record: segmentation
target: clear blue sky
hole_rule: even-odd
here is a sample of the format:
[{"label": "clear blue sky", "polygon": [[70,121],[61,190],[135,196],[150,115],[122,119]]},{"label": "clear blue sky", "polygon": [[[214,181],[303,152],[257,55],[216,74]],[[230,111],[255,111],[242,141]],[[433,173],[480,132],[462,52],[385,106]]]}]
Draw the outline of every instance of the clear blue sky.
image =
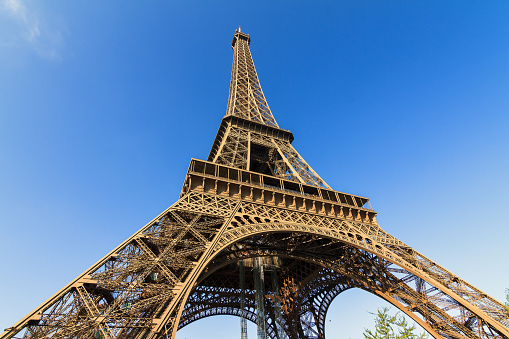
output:
[{"label": "clear blue sky", "polygon": [[[295,147],[328,184],[337,190],[369,197],[384,229],[496,299],[503,300],[505,287],[509,287],[508,253],[509,81],[509,2],[505,1],[256,1],[153,1],[149,2],[99,1],[75,2],[64,1],[0,0],[0,269],[0,329],[9,327],[163,210],[177,200],[191,157],[206,159],[226,107],[232,58],[231,39],[238,24],[252,37],[251,49],[266,98],[280,126],[295,133]],[[363,327],[372,325],[371,314],[384,302],[363,292],[348,292],[334,300],[327,325],[327,338],[360,338]],[[205,329],[211,337],[239,338],[239,319],[223,317],[199,321],[178,334],[178,338],[199,338]]]}]

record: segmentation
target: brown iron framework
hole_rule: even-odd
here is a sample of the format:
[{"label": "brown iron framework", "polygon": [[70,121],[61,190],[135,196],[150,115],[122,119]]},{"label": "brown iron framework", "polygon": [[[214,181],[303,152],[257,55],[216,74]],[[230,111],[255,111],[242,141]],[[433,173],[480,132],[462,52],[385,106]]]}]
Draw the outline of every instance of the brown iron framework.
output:
[{"label": "brown iron framework", "polygon": [[[1,335],[0,339],[22,336],[29,338],[174,338],[177,330],[199,319],[220,314],[242,316],[255,323],[263,321],[269,338],[325,338],[325,315],[333,299],[345,289],[359,288],[385,299],[418,323],[435,338],[509,338],[509,315],[503,305],[424,256],[386,232],[377,224],[376,215],[366,198],[332,190],[292,147],[293,136],[291,132],[279,128],[264,97],[249,49],[250,37],[238,29],[232,41],[234,56],[227,112],[221,123],[207,161],[192,159],[178,201],[109,253],[102,259]],[[256,277],[248,265],[255,258],[262,261],[265,268],[263,280],[265,319],[258,319],[254,286]],[[244,288],[239,288],[239,263],[246,263]]]}]

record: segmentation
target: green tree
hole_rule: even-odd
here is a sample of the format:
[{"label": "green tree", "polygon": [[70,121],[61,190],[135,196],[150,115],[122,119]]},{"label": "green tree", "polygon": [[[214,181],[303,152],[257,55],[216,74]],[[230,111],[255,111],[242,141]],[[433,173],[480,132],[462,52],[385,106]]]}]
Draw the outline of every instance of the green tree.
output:
[{"label": "green tree", "polygon": [[429,338],[426,332],[419,334],[413,333],[416,329],[415,325],[410,326],[408,322],[404,317],[397,314],[393,316],[389,315],[389,308],[383,308],[378,310],[375,320],[375,329],[374,333],[367,328],[363,334],[366,339],[422,339]]}]

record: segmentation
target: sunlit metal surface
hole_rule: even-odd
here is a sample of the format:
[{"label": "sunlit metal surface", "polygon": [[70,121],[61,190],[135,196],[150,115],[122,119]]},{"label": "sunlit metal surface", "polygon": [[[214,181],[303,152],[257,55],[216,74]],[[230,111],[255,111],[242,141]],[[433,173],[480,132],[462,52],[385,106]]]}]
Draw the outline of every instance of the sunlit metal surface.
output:
[{"label": "sunlit metal surface", "polygon": [[387,300],[420,324],[435,338],[509,338],[509,315],[501,304],[384,231],[379,225],[367,198],[332,190],[293,148],[291,132],[279,128],[264,97],[249,49],[250,37],[238,30],[233,39],[234,57],[228,106],[207,161],[192,159],[178,201],[4,333],[1,338],[22,337],[27,338],[174,338],[178,329],[205,317],[221,314],[235,315],[258,324],[268,338],[325,338],[325,313],[333,299],[345,289],[360,288]]}]

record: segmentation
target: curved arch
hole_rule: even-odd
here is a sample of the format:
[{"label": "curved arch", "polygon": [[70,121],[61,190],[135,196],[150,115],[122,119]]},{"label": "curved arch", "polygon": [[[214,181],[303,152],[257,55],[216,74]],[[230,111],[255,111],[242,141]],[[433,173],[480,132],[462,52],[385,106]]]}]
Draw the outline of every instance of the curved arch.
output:
[{"label": "curved arch", "polygon": [[[229,315],[241,317],[244,311],[244,318],[252,322],[256,325],[257,321],[256,307],[253,293],[249,294],[244,300],[246,306],[243,311],[240,307],[240,295],[239,291],[234,291],[230,289],[224,289],[220,291],[208,289],[201,289],[198,287],[190,297],[187,302],[182,316],[178,325],[178,330],[198,320],[216,315]],[[273,326],[267,326],[267,334],[269,338],[277,338]]]},{"label": "curved arch", "polygon": [[[447,309],[443,310],[432,303],[428,303],[412,304],[412,302],[419,301],[420,296],[416,295],[415,291],[408,287],[400,288],[391,291],[392,295],[380,291],[376,289],[365,289],[380,296],[390,302],[425,328],[433,335],[434,329],[437,328],[444,337],[454,337],[454,333],[461,331],[465,336],[472,337],[476,337],[471,328],[466,326],[447,314]],[[287,232],[312,234],[335,240],[344,241],[343,237],[335,237],[333,233],[330,229],[321,229],[307,225],[301,225],[293,223],[262,223],[264,224],[250,225],[238,227],[228,230],[218,242],[214,250],[215,254],[206,262],[208,264],[229,246],[253,236],[264,234]],[[400,273],[404,273],[408,276],[416,277],[422,280],[431,280],[430,286],[433,282],[440,287],[441,285],[428,277],[422,271],[401,260],[392,260],[393,255],[386,255],[385,250],[380,253],[376,253],[374,248],[380,248],[375,244],[365,241],[359,244],[363,240],[356,236],[345,233],[343,235],[348,237],[357,239],[357,243],[349,245],[357,249],[385,260],[384,265],[390,266],[391,263],[403,262],[403,269],[399,269]],[[337,269],[339,265],[319,258],[312,259],[324,267],[333,269]],[[416,316],[415,312],[420,313],[427,322]],[[393,282],[401,282],[395,276],[391,275]],[[441,290],[442,295],[447,295],[447,288],[445,292]],[[448,326],[453,326],[449,329],[443,329]],[[261,226],[264,230],[259,230]],[[434,336],[439,337],[439,335],[435,334]]]},{"label": "curved arch", "polygon": [[435,338],[441,338],[441,336],[428,324],[418,317],[412,312],[409,311],[407,307],[388,295],[384,293],[382,293],[358,286],[347,285],[346,289],[340,285],[333,285],[335,281],[329,281],[332,287],[326,290],[322,297],[320,299],[321,303],[320,304],[319,314],[323,316],[320,318],[324,320],[320,322],[320,326],[323,326],[323,332],[325,332],[324,323],[326,315],[330,305],[335,298],[341,293],[348,289],[354,288],[358,288],[383,299],[388,302],[395,306],[413,320],[417,323],[431,335]]},{"label": "curved arch", "polygon": [[[70,288],[78,292],[69,303],[70,315],[63,322],[71,323],[74,315],[87,319],[104,314],[104,324],[108,316],[115,316],[113,321],[120,322],[116,317],[120,312],[124,318],[132,319],[128,330],[112,327],[116,334],[153,332],[155,336],[174,336],[183,310],[193,288],[207,270],[219,262],[224,255],[240,258],[238,245],[248,245],[257,250],[257,256],[264,256],[264,250],[280,248],[282,252],[351,277],[361,286],[372,292],[390,296],[402,311],[419,315],[443,337],[457,337],[459,332],[468,337],[484,334],[472,327],[477,321],[481,328],[491,328],[493,324],[478,321],[475,313],[464,307],[465,302],[489,309],[488,297],[480,296],[479,301],[474,301],[468,291],[461,292],[465,299],[458,303],[459,296],[442,287],[448,286],[459,292],[464,286],[462,281],[441,273],[442,269],[410,248],[386,234],[376,225],[369,225],[302,212],[285,210],[266,205],[258,205],[256,211],[253,203],[228,200],[219,213],[212,201],[200,196],[200,208],[185,201],[190,197],[185,195],[177,203],[122,244],[110,254],[72,283]],[[59,322],[59,305],[52,300],[64,300],[58,295],[48,302],[55,306],[43,315],[45,324]],[[80,328],[81,332],[98,330],[100,323],[88,321],[89,327]],[[104,302],[97,302],[98,298],[112,297]],[[506,319],[508,315],[500,313],[499,318]],[[63,334],[70,327],[62,327]],[[286,222],[290,218],[299,222]],[[159,273],[159,278],[152,276]]]},{"label": "curved arch", "polygon": [[[198,320],[217,315],[229,315],[241,317],[242,311],[239,306],[239,298],[231,297],[227,300],[220,297],[215,297],[208,300],[198,299],[200,305],[194,308],[190,308],[184,313],[178,326],[178,330]],[[334,285],[334,281],[328,281],[327,284],[319,283],[329,288],[327,288],[322,291],[318,292],[323,295],[320,299],[318,315],[319,313],[325,315],[332,301],[342,292],[354,287],[354,286],[338,284]],[[257,323],[257,316],[254,307],[254,298],[245,298],[249,307],[244,310],[244,317],[248,320],[255,324]],[[420,319],[406,312],[404,313],[411,317],[436,338],[441,338],[438,334]],[[393,304],[399,308],[405,310],[404,306],[393,300],[389,299],[384,295],[376,295]],[[323,321],[319,321],[316,325],[319,333],[325,334],[324,321],[326,317],[322,317]],[[276,338],[276,334],[273,327],[269,325],[267,333],[268,337],[272,338]],[[311,291],[318,287],[314,285],[308,289]],[[190,299],[194,298],[191,295]],[[371,293],[368,289],[366,291]]]},{"label": "curved arch", "polygon": [[[449,287],[453,287],[465,296],[469,296],[465,288],[461,287],[461,280],[402,243],[398,241],[388,244],[381,242],[360,232],[349,229],[341,229],[330,224],[326,227],[290,222],[271,222],[269,223],[245,224],[228,230],[216,245],[216,253],[229,245],[253,235],[276,232],[299,232],[317,235],[341,241],[347,244],[380,257],[391,263],[399,266],[404,273],[413,275],[439,290],[453,300],[441,300],[449,310],[454,308],[461,313],[458,317],[465,319],[476,318],[485,325],[499,333],[504,333],[509,331],[491,318],[481,307],[489,309],[491,315],[495,314],[501,323],[509,323],[505,310],[500,304],[483,294],[486,299],[484,303],[473,304],[468,300],[461,297]],[[451,281],[447,281],[436,272],[440,270],[449,274]],[[457,323],[456,328],[469,332],[467,327]],[[342,224],[350,224],[345,220],[337,220]],[[436,310],[432,310],[428,316],[436,315]],[[489,308],[496,305],[500,312]],[[427,319],[432,323],[437,319]],[[444,335],[448,336],[455,334],[452,332]],[[427,305],[420,304],[421,309]],[[470,297],[469,300],[479,301]],[[443,326],[442,323],[435,326]]]},{"label": "curved arch", "polygon": [[[309,294],[321,295],[320,301],[317,305],[319,309],[318,313],[323,315],[322,320],[317,324],[318,332],[324,335],[325,331],[324,325],[325,315],[333,299],[342,292],[348,289],[355,287],[359,288],[378,296],[393,304],[418,323],[436,338],[441,338],[437,333],[419,318],[415,317],[413,313],[405,312],[406,308],[394,299],[384,294],[377,294],[356,284],[352,281],[347,279],[344,275],[333,272],[327,269],[323,269],[317,276],[304,286],[300,295],[300,303],[304,305],[303,299],[309,298]],[[240,303],[238,293],[235,297],[235,291],[222,291],[202,289],[198,288],[189,299],[187,303],[193,303],[197,306],[187,308],[184,313],[179,324],[178,329],[182,328],[193,322],[207,317],[221,314],[226,315],[241,316]],[[245,310],[246,318],[256,324],[257,318],[255,310],[255,306],[254,297],[251,292],[245,299],[247,308]],[[268,335],[272,338],[276,336],[273,328],[269,327]],[[196,295],[204,294],[209,293],[210,298],[197,298]],[[313,295],[311,299],[316,298]],[[223,305],[229,305],[227,308]]]}]

